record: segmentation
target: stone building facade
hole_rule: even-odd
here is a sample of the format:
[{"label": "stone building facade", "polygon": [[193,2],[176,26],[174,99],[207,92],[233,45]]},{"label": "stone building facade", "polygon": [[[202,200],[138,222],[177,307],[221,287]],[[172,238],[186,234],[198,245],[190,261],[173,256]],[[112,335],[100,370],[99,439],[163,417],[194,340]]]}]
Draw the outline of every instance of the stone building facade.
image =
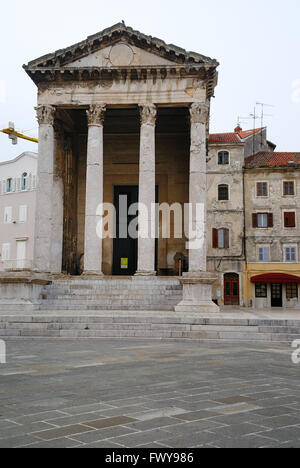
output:
[{"label": "stone building facade", "polygon": [[299,288],[300,278],[300,260],[299,256],[300,238],[300,153],[280,153],[260,152],[245,159],[245,189],[247,195],[245,201],[246,223],[246,241],[247,261],[244,274],[245,298],[246,305],[260,308],[269,307],[300,308],[300,292]]},{"label": "stone building facade", "polygon": [[261,150],[267,150],[271,147],[267,140],[266,128],[243,131],[239,126],[232,133],[211,134],[209,140],[209,153],[207,165],[207,180],[208,190],[207,194],[208,204],[207,226],[208,248],[208,270],[218,275],[213,287],[213,298],[220,305],[244,305],[243,288],[243,274],[246,257],[245,244],[245,201],[244,172],[245,158],[254,153]]},{"label": "stone building facade", "polygon": [[10,161],[0,163],[0,271],[9,270],[18,270],[31,269],[33,265],[35,214],[36,198],[36,185],[37,163],[38,155],[34,153],[27,152]]}]

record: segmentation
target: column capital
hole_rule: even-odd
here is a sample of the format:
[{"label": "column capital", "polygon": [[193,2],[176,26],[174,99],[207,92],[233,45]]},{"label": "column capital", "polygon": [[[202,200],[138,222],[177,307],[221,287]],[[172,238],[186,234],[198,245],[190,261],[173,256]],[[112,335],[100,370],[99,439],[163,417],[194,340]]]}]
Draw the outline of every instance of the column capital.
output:
[{"label": "column capital", "polygon": [[157,109],[156,105],[152,104],[142,104],[140,105],[139,105],[141,121],[141,125],[148,125],[155,126],[156,122],[157,113]]},{"label": "column capital", "polygon": [[91,105],[87,111],[88,126],[103,126],[106,109],[106,105],[104,104],[98,104],[94,105]]},{"label": "column capital", "polygon": [[207,123],[209,116],[209,105],[206,103],[195,102],[191,104],[190,108],[191,124],[197,124],[195,123],[205,124]]},{"label": "column capital", "polygon": [[54,106],[48,105],[40,105],[35,108],[39,125],[48,125],[53,126],[54,124],[56,109]]}]

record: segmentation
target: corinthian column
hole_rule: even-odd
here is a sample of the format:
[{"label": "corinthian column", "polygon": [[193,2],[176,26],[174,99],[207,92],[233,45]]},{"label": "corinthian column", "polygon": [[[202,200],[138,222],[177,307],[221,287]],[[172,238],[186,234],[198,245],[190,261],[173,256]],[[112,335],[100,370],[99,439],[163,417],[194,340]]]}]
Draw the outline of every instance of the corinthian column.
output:
[{"label": "corinthian column", "polygon": [[209,118],[209,105],[205,103],[193,103],[190,108],[191,124],[190,172],[190,180],[189,203],[190,208],[189,221],[189,240],[188,244],[189,256],[189,272],[182,277],[181,281],[183,288],[183,299],[175,308],[175,312],[193,312],[214,313],[219,311],[219,307],[212,302],[212,285],[216,279],[215,275],[206,271],[207,267],[206,222],[206,160],[207,152],[206,141]]},{"label": "corinthian column", "polygon": [[36,199],[35,234],[34,253],[34,270],[40,272],[51,272],[51,242],[52,236],[53,204],[53,189],[54,167],[54,133],[55,107],[47,105],[48,106],[38,106],[36,109],[39,126],[39,147],[38,170],[38,181]]},{"label": "corinthian column", "polygon": [[85,274],[98,275],[103,275],[102,270],[102,239],[99,235],[99,229],[102,219],[100,214],[99,207],[103,202],[103,131],[104,117],[106,109],[106,105],[91,105],[87,112],[88,124],[88,137],[87,160],[86,191],[85,233],[84,270]]},{"label": "corinthian column", "polygon": [[189,227],[189,272],[193,272],[206,271],[207,263],[206,226],[206,192],[207,188],[206,179],[206,166],[207,148],[206,144],[207,132],[207,124],[209,116],[209,106],[204,103],[193,103],[190,108],[191,124],[190,172],[189,193],[190,212]]},{"label": "corinthian column", "polygon": [[155,268],[155,216],[151,216],[152,212],[152,205],[156,202],[155,191],[155,129],[157,110],[156,106],[152,104],[140,106],[141,125],[140,138],[140,152],[139,175],[139,228],[138,251],[138,270],[136,274],[142,276],[152,276],[156,275]]}]

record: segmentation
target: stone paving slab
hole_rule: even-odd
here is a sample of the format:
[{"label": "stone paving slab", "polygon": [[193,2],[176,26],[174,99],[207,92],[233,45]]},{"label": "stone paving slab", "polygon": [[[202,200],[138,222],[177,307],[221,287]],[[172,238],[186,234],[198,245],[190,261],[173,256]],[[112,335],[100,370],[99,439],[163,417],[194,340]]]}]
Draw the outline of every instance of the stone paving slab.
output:
[{"label": "stone paving slab", "polygon": [[[0,365],[0,447],[63,448],[118,448],[145,447],[149,448],[274,447],[300,447],[300,365],[293,364],[291,358],[292,349],[287,345],[228,343],[175,343],[144,340],[110,340],[58,341],[47,339],[43,341],[24,341],[12,340],[7,342],[7,365]],[[89,366],[93,363],[101,362],[101,366]]]}]

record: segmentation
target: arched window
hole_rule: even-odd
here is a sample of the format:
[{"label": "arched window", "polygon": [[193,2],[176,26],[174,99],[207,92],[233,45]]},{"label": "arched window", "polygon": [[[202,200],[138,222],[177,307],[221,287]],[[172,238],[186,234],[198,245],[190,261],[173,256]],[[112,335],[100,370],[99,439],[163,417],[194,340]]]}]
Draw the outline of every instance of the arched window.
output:
[{"label": "arched window", "polygon": [[6,192],[8,193],[12,192],[12,178],[8,178],[10,179],[7,179],[6,184]]},{"label": "arched window", "polygon": [[224,184],[218,186],[218,200],[221,201],[228,201],[229,199],[229,189],[228,185]]},{"label": "arched window", "polygon": [[22,174],[21,186],[21,190],[24,191],[28,189],[28,175],[26,172]]},{"label": "arched window", "polygon": [[227,151],[220,151],[218,154],[218,164],[221,165],[228,165],[229,163],[229,152]]}]

